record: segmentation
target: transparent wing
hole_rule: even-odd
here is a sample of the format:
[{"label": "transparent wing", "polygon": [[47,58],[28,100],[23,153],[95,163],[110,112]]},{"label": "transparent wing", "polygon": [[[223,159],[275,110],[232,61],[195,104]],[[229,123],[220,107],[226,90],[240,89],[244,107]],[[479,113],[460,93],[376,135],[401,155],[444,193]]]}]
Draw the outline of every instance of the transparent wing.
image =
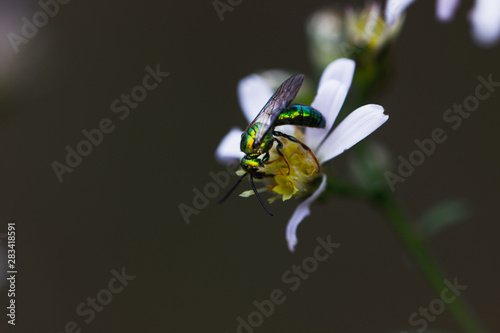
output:
[{"label": "transparent wing", "polygon": [[254,146],[259,145],[268,132],[273,128],[273,125],[281,113],[293,100],[296,96],[304,80],[304,75],[300,74],[297,74],[284,81],[261,110],[254,120],[250,124],[247,129],[254,125],[256,123],[262,123],[258,130],[255,137]]}]

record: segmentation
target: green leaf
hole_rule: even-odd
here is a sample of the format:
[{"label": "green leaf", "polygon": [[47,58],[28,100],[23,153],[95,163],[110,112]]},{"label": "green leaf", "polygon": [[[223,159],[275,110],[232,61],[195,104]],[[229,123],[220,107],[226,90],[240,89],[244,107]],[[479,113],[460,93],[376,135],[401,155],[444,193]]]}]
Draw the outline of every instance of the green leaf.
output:
[{"label": "green leaf", "polygon": [[385,146],[376,142],[366,140],[354,146],[349,153],[349,169],[351,177],[356,183],[359,186],[370,193],[383,190],[388,186],[384,176],[384,171],[390,168],[389,163],[389,152]]},{"label": "green leaf", "polygon": [[465,200],[454,199],[439,203],[433,206],[423,213],[418,222],[417,227],[423,237],[429,239],[445,229],[461,222],[469,218],[472,210],[468,202]]}]

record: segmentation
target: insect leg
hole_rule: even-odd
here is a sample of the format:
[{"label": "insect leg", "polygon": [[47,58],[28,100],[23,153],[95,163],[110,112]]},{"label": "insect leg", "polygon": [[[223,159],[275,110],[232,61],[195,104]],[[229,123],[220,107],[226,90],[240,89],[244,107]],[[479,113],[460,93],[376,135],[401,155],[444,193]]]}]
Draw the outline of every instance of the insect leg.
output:
[{"label": "insect leg", "polygon": [[288,169],[288,175],[290,175],[290,166],[286,158],[282,152],[281,153],[281,148],[283,148],[283,143],[279,140],[277,138],[273,138],[277,143],[278,144],[276,148],[276,150],[279,155],[279,156],[283,157],[283,158],[287,165]]},{"label": "insect leg", "polygon": [[270,157],[269,150],[268,153],[267,151],[262,159],[262,162],[268,162],[268,161]]},{"label": "insect leg", "polygon": [[251,174],[250,179],[251,185],[255,195],[262,206],[267,213],[271,216],[273,216],[273,215],[267,208],[263,202],[260,196],[257,191],[253,181],[253,177]]},{"label": "insect leg", "polygon": [[248,172],[247,172],[238,179],[238,180],[228,192],[219,202],[219,204],[222,204],[228,197],[236,188],[240,183],[244,177],[248,175]]},{"label": "insect leg", "polygon": [[299,140],[294,137],[281,132],[275,131],[274,130],[273,135],[285,137],[287,139],[293,142],[298,143],[306,150],[310,152],[316,163],[318,167],[318,170],[320,170],[320,165],[314,154],[310,148]]}]

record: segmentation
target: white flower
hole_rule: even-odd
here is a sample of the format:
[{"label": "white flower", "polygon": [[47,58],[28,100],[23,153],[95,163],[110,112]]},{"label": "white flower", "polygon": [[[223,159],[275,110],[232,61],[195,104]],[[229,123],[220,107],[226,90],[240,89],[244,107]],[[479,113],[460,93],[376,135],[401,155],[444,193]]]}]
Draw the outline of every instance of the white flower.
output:
[{"label": "white flower", "polygon": [[[473,8],[469,13],[469,17],[472,27],[471,34],[478,45],[485,47],[491,46],[500,40],[500,0],[476,0]],[[405,11],[407,7],[416,0],[387,0],[385,14],[387,23],[393,24],[400,15]],[[450,21],[453,17],[458,6],[460,0],[437,0],[436,5],[436,15],[439,20],[443,22]]]},{"label": "white flower", "polygon": [[474,7],[469,13],[469,18],[472,25],[472,30],[471,32],[476,41],[481,45],[486,47],[495,44],[500,38],[500,0],[476,0]]},{"label": "white flower", "polygon": [[[352,81],[355,67],[354,61],[342,58],[335,61],[328,65],[324,71],[319,82],[317,94],[311,106],[322,113],[326,120],[325,128],[307,128],[300,138],[302,142],[311,148],[319,163],[323,164],[353,146],[383,124],[388,118],[382,106],[373,104],[362,106],[351,113],[329,134],[333,124],[343,104]],[[303,186],[306,182],[309,186],[312,180],[321,176],[321,183],[308,198],[299,204],[288,222],[286,234],[289,249],[293,251],[297,242],[296,231],[298,226],[304,218],[310,214],[310,206],[321,194],[325,190],[327,177],[323,174],[316,173],[317,170],[304,176],[304,170],[315,164],[315,160],[304,151],[298,144],[288,142],[282,150],[285,156],[291,160],[288,169],[288,175],[279,174],[274,172],[273,166],[268,166],[266,172],[275,175],[275,184],[271,187],[274,192],[283,195],[283,200],[296,195],[307,193],[308,188]],[[255,74],[241,80],[238,87],[238,92],[240,104],[248,122],[252,121],[273,93],[267,82],[260,76]],[[234,127],[223,139],[216,151],[216,157],[219,161],[226,162],[236,159],[241,159],[244,155],[239,148],[242,130]],[[279,126],[279,131],[299,136],[294,125]],[[289,187],[294,190],[289,193],[283,193],[283,182],[287,182]],[[301,155],[301,160],[295,164],[293,160],[297,155]],[[290,153],[286,149],[293,150],[294,154]]]}]

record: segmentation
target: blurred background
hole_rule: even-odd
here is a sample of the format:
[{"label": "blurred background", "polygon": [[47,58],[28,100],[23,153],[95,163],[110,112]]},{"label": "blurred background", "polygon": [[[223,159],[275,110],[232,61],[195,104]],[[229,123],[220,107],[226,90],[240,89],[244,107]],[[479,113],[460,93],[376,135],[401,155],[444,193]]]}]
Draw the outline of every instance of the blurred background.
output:
[{"label": "blurred background", "polygon": [[[252,302],[267,300],[274,289],[283,290],[286,299],[254,332],[410,332],[409,316],[436,298],[381,212],[367,203],[334,197],[312,207],[312,213],[298,229],[299,244],[294,254],[289,252],[285,239],[285,226],[297,202],[274,203],[271,208],[275,216],[269,217],[254,198],[244,199],[234,195],[220,206],[215,197],[186,223],[178,207],[182,203],[193,207],[194,191],[213,181],[209,174],[226,169],[214,160],[214,149],[232,126],[245,127],[235,88],[241,78],[255,71],[278,68],[313,75],[304,25],[314,12],[328,6],[364,6],[364,1],[242,1],[220,19],[211,1],[105,1],[71,1],[63,5],[32,38],[20,43],[16,54],[8,35],[12,32],[20,35],[24,16],[31,20],[41,7],[36,1],[2,0],[0,7],[0,170],[2,205],[0,212],[0,233],[7,234],[7,222],[16,220],[16,326],[7,325],[6,238],[0,244],[0,289],[2,304],[0,331],[45,332],[81,332],[237,332],[239,316],[245,318],[256,309]],[[416,148],[414,140],[428,138],[436,127],[446,128],[448,139],[403,183],[396,184],[396,195],[409,217],[417,217],[432,204],[451,198],[467,199],[473,212],[465,222],[445,230],[430,241],[430,249],[448,277],[468,286],[461,296],[492,331],[500,330],[498,212],[500,182],[497,153],[500,93],[496,91],[454,132],[442,120],[443,112],[474,92],[480,75],[500,81],[499,46],[483,50],[472,41],[466,16],[473,2],[463,0],[452,22],[445,24],[435,21],[435,1],[418,1],[411,6],[394,51],[394,72],[391,82],[369,102],[383,105],[391,119],[369,138],[388,146],[394,167],[400,154],[406,158]],[[317,237],[327,238],[342,245],[292,293],[281,275],[313,254]],[[68,146],[74,149],[85,137],[81,131],[97,129],[104,118],[109,118],[114,129],[60,181],[53,168],[54,161],[65,164]],[[113,112],[112,103],[142,84],[148,67],[170,73],[121,119],[125,111]],[[105,291],[113,277],[112,269],[136,277],[116,295]],[[447,310],[430,323],[427,330],[461,331]],[[92,317],[77,313],[78,305],[98,296],[108,302]],[[347,170],[349,150],[331,162],[336,170]],[[245,181],[240,190],[250,189]]]}]

